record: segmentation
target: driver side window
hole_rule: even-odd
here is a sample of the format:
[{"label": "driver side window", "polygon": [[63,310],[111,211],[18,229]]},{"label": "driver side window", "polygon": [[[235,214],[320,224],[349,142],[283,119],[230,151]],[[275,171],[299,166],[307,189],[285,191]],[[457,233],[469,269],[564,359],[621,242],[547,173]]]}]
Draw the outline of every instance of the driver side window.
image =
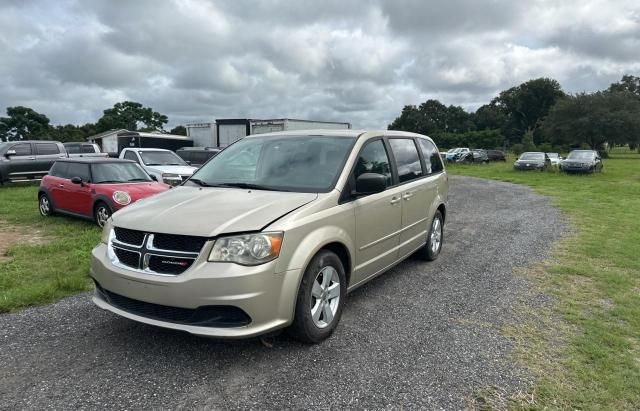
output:
[{"label": "driver side window", "polygon": [[354,171],[354,176],[357,180],[357,177],[365,173],[375,173],[384,175],[388,186],[392,186],[392,177],[389,159],[383,141],[380,139],[368,143],[361,151],[356,163]]}]

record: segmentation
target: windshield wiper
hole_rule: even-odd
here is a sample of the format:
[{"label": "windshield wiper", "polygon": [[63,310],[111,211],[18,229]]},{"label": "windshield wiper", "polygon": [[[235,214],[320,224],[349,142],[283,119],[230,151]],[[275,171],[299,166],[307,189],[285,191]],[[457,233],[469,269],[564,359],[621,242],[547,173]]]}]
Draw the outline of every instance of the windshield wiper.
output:
[{"label": "windshield wiper", "polygon": [[191,178],[186,182],[192,182],[198,185],[205,187],[215,187],[218,185],[211,185],[199,179],[195,178]]},{"label": "windshield wiper", "polygon": [[95,182],[95,184],[110,183],[121,183],[124,181],[114,180],[102,180],[104,181],[99,181]]},{"label": "windshield wiper", "polygon": [[258,184],[239,182],[233,183],[221,183],[213,185],[219,187],[230,187],[246,189],[266,190],[269,191],[282,191],[286,192],[291,190],[284,189],[267,186],[262,185]]},{"label": "windshield wiper", "polygon": [[134,178],[132,179],[127,180],[128,182],[139,181],[151,181],[145,178]]}]

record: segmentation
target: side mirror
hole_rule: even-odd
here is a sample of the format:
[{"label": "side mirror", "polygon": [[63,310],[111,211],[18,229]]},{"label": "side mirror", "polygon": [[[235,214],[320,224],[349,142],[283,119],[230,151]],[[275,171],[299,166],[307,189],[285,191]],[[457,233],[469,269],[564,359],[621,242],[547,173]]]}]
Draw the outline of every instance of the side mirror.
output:
[{"label": "side mirror", "polygon": [[78,184],[82,185],[83,183],[82,178],[76,176],[76,177],[71,178],[71,182],[74,184]]},{"label": "side mirror", "polygon": [[152,180],[156,181],[157,182],[158,180],[156,176],[151,174],[150,176]]},{"label": "side mirror", "polygon": [[8,150],[7,151],[5,154],[5,155],[7,158],[13,156],[17,154],[16,150],[12,149]]},{"label": "side mirror", "polygon": [[386,188],[386,179],[384,175],[376,173],[365,173],[356,178],[356,195],[364,195],[378,193],[384,191]]},{"label": "side mirror", "polygon": [[190,161],[185,161],[187,165],[191,166],[192,164],[192,162]]}]

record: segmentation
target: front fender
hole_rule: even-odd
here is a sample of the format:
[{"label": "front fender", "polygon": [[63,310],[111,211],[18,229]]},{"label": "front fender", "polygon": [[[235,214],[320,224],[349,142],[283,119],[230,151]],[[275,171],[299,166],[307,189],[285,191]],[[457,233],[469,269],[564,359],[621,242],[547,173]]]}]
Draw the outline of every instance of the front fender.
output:
[{"label": "front fender", "polygon": [[[338,226],[331,225],[318,228],[307,234],[304,238],[300,239],[296,248],[288,259],[288,263],[285,270],[298,269],[305,269],[314,255],[325,246],[332,243],[339,243],[346,247],[351,258],[354,254],[354,245],[350,235],[346,230]],[[345,267],[346,271],[351,271],[352,267]]]},{"label": "front fender", "polygon": [[[318,227],[302,237],[298,237],[295,232],[291,233],[285,232],[285,243],[294,244],[289,251],[284,250],[285,254],[281,260],[283,262],[277,266],[277,272],[284,272],[288,275],[296,275],[285,282],[287,290],[283,290],[283,295],[289,296],[289,298],[284,298],[281,307],[282,312],[290,312],[292,318],[295,311],[295,304],[300,284],[306,268],[314,256],[323,248],[329,244],[334,243],[340,243],[346,248],[349,254],[350,265],[353,266],[354,249],[354,245],[350,235],[346,230],[336,225]],[[351,271],[353,267],[345,267],[345,270]]]}]

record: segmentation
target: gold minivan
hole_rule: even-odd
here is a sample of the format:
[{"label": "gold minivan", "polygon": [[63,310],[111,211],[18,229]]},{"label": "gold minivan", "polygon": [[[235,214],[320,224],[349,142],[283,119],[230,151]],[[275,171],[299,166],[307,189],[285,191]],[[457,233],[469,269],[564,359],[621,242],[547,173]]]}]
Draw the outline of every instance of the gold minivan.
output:
[{"label": "gold minivan", "polygon": [[245,137],[220,152],[178,187],[137,202],[114,214],[104,228],[100,244],[92,250],[91,276],[97,285],[93,300],[99,307],[136,321],[204,336],[228,338],[251,337],[287,327],[291,334],[304,342],[318,343],[332,334],[339,321],[347,294],[414,253],[427,260],[438,258],[442,245],[449,182],[436,145],[425,135],[393,131],[320,130],[271,133]]}]

